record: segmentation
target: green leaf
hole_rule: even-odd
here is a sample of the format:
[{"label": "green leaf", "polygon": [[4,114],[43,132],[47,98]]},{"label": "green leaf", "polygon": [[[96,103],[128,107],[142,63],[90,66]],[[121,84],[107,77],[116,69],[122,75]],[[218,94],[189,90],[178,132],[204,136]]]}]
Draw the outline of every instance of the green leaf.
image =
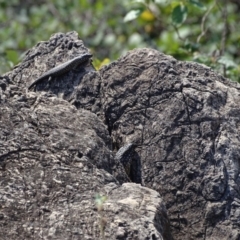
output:
[{"label": "green leaf", "polygon": [[17,51],[13,50],[6,50],[7,59],[15,64],[18,62],[18,55]]},{"label": "green leaf", "polygon": [[95,199],[95,203],[98,210],[98,211],[102,211],[104,202],[107,200],[107,196],[103,195],[105,196],[101,196],[100,194],[96,194]]},{"label": "green leaf", "polygon": [[180,5],[175,6],[172,12],[172,20],[174,24],[179,25],[183,23],[186,19],[187,18],[187,14],[188,10],[186,6],[182,4],[178,4]]},{"label": "green leaf", "polygon": [[206,10],[206,8],[202,3],[197,0],[189,0],[189,4],[190,3],[195,6],[203,10]]},{"label": "green leaf", "polygon": [[225,65],[226,68],[233,68],[237,67],[237,64],[231,59],[225,56],[223,56],[217,61],[220,63],[224,65]]},{"label": "green leaf", "polygon": [[205,55],[206,54],[196,54],[193,59],[195,62],[202,63],[206,65],[210,65],[211,63],[211,58],[210,57]]},{"label": "green leaf", "polygon": [[141,11],[139,10],[130,10],[132,11],[128,12],[124,18],[124,22],[128,22],[134,20],[135,19],[140,15]]},{"label": "green leaf", "polygon": [[186,49],[191,52],[199,51],[200,45],[200,44],[192,42],[186,42],[183,47],[185,48],[183,49]]}]

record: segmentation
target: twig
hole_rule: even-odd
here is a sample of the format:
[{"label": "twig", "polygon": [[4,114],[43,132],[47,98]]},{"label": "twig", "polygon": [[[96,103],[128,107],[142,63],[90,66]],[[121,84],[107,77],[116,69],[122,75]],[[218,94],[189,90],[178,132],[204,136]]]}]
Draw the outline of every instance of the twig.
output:
[{"label": "twig", "polygon": [[215,6],[217,2],[217,0],[215,0],[214,3],[208,10],[205,14],[202,19],[201,26],[201,33],[198,37],[197,39],[197,43],[199,43],[201,39],[206,33],[209,27],[205,28],[205,23],[207,18],[211,11]]},{"label": "twig", "polygon": [[[225,0],[223,6],[223,9],[218,3],[218,6],[220,10],[222,13],[222,14],[224,25],[222,33],[220,48],[219,55],[218,57],[220,57],[224,55],[226,47],[227,31],[228,26],[227,23],[228,14],[227,9],[227,4]],[[223,67],[222,72],[223,70],[223,75],[226,76],[226,65],[224,64],[221,66]]]},{"label": "twig", "polygon": [[171,24],[176,32],[178,37],[181,41],[185,41],[185,39],[181,37],[177,27],[173,24]]},{"label": "twig", "polygon": [[222,11],[222,15],[224,23],[224,27],[222,33],[221,44],[220,51],[220,55],[223,55],[225,51],[226,46],[227,30],[227,15],[228,17],[227,8],[227,4],[226,2]]}]

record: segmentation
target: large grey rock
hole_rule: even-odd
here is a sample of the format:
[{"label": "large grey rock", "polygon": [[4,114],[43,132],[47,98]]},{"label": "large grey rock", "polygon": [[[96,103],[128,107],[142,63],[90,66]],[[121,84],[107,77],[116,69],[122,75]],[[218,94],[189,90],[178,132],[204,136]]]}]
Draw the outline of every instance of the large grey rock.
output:
[{"label": "large grey rock", "polygon": [[[108,239],[131,239],[131,236],[145,236],[152,239],[172,239],[171,234],[165,231],[170,227],[167,215],[167,211],[158,193],[134,184],[121,186],[120,182],[125,182],[129,179],[120,164],[115,162],[112,147],[112,140],[107,127],[95,113],[100,109],[99,99],[101,80],[100,76],[90,64],[80,67],[79,71],[70,72],[51,81],[45,80],[37,84],[35,92],[27,90],[27,86],[51,66],[55,64],[55,59],[62,59],[84,53],[85,48],[75,32],[65,34],[56,34],[47,42],[40,43],[26,54],[26,58],[12,71],[0,77],[0,199],[0,239],[99,239],[103,236],[100,230],[99,214],[94,200],[97,192],[108,198],[104,211],[106,222],[105,234]],[[79,100],[84,100],[85,108],[81,107],[83,103],[79,104],[77,99],[79,92],[78,83],[81,87],[85,81],[89,83],[97,83],[96,87],[86,88],[87,92],[94,91],[98,92],[95,98],[92,94],[89,103],[87,95]],[[140,207],[138,215],[132,206],[132,202],[122,202],[121,213],[117,215],[110,210],[119,208],[119,199],[129,194],[139,197],[134,201]],[[92,99],[96,99],[96,105],[94,106]],[[144,223],[149,225],[142,229]],[[113,190],[114,196],[109,190]],[[116,216],[115,220],[110,222]]]},{"label": "large grey rock", "polygon": [[140,186],[140,184],[128,183],[124,183],[120,188],[116,188],[113,184],[106,185],[104,189],[108,196],[108,198],[104,204],[104,207],[102,217],[107,216],[107,220],[110,224],[110,228],[106,227],[105,234],[106,239],[171,239],[170,227],[169,225],[165,207],[159,194],[155,191],[145,187]]},{"label": "large grey rock", "polygon": [[[205,66],[191,62],[182,62],[151,49],[136,49],[96,72],[90,63],[80,68],[78,72],[70,72],[49,82],[46,80],[37,85],[35,93],[26,91],[26,87],[46,70],[67,59],[87,51],[75,32],[65,34],[56,34],[47,42],[42,42],[28,52],[25,59],[11,72],[0,78],[0,99],[1,103],[0,134],[0,168],[0,207],[0,236],[5,239],[99,239],[104,232],[106,239],[215,239],[240,240],[240,153],[239,148],[240,98],[239,85],[224,78]],[[115,161],[114,154],[118,149],[129,142],[137,143],[128,177],[119,163]],[[99,213],[95,207],[94,199],[96,192],[108,197]],[[122,184],[130,179],[137,184]]]},{"label": "large grey rock", "polygon": [[140,176],[142,185],[158,191],[165,201],[169,215],[172,233],[175,239],[240,239],[240,213],[238,209],[240,205],[240,144],[239,140],[240,116],[240,86],[223,78],[207,67],[196,63],[182,62],[151,49],[139,49],[132,51],[117,61],[101,69],[100,73],[105,84],[102,91],[104,95],[104,103],[102,107],[104,119],[110,130],[113,141],[117,146],[132,139],[138,138],[140,147],[136,149],[135,161],[140,160],[140,174],[133,165],[132,179],[139,179]]}]

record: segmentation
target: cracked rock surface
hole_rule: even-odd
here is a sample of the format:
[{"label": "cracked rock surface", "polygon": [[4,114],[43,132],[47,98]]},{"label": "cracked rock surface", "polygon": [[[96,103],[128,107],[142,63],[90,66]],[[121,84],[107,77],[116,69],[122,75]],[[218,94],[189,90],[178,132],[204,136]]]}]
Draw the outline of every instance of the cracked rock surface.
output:
[{"label": "cracked rock surface", "polygon": [[[40,43],[27,52],[25,59],[10,72],[0,77],[0,239],[100,239],[104,234],[106,239],[205,239],[240,240],[240,141],[239,137],[240,111],[240,86],[222,77],[206,66],[191,62],[182,62],[152,49],[135,49],[96,72],[90,62],[82,66],[76,71],[72,71],[51,80],[46,79],[37,84],[34,91],[27,91],[27,86],[46,71],[67,60],[88,51],[75,32],[64,34],[58,33],[51,37],[49,41]],[[128,174],[114,156],[119,148],[131,142],[136,144]],[[97,193],[107,197],[100,212],[96,208],[94,198]]]},{"label": "cracked rock surface", "polygon": [[223,78],[207,67],[196,63],[188,62],[182,62],[151,49],[138,49],[130,52],[124,57],[100,70],[105,85],[103,89],[104,96],[103,111],[110,130],[112,139],[117,144],[122,141],[138,138],[140,147],[135,149],[141,162],[140,169],[142,185],[155,190],[162,196],[167,208],[172,232],[174,239],[240,239],[240,213],[239,209],[240,199],[240,144],[239,140],[240,116],[239,112],[240,108],[240,86]]}]

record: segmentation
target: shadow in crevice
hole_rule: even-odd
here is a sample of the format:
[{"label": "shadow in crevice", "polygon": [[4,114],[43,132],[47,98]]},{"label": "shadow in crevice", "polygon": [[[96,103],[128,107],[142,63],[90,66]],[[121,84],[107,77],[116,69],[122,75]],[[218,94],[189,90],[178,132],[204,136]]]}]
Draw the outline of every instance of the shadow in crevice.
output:
[{"label": "shadow in crevice", "polygon": [[132,161],[130,168],[130,172],[129,177],[131,181],[135,183],[143,185],[142,184],[142,167],[140,157],[137,152],[135,152],[132,157],[133,158]]}]

